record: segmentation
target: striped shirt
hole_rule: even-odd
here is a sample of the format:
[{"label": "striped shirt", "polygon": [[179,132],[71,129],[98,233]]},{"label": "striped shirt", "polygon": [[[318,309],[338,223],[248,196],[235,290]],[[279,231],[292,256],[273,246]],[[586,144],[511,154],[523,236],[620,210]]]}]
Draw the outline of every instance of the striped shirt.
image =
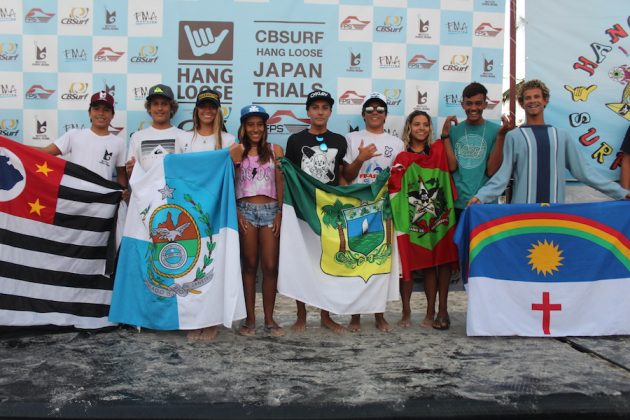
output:
[{"label": "striped shirt", "polygon": [[563,203],[565,199],[565,174],[567,169],[578,180],[615,199],[623,199],[628,192],[617,183],[607,179],[591,168],[567,133],[549,125],[524,125],[507,133],[505,140],[502,165],[494,176],[475,195],[480,201],[486,203],[491,202],[503,193],[511,177],[514,177],[514,185],[512,203]]}]

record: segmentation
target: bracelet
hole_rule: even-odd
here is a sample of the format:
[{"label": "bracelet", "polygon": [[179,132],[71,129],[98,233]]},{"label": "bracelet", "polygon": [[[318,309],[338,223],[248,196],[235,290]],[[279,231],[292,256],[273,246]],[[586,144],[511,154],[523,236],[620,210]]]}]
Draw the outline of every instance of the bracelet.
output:
[{"label": "bracelet", "polygon": [[450,138],[450,135],[446,134],[448,135],[442,135],[440,138],[443,140]]}]

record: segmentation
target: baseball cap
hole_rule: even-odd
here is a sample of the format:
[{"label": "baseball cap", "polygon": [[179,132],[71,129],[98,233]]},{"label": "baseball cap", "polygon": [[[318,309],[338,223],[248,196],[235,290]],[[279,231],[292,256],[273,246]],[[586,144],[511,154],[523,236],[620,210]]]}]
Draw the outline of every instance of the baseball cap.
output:
[{"label": "baseball cap", "polygon": [[220,100],[221,96],[219,92],[211,89],[206,89],[199,92],[197,96],[196,102],[196,106],[205,103],[210,103],[218,107],[222,106],[221,105]]},{"label": "baseball cap", "polygon": [[163,84],[158,84],[154,86],[152,86],[149,90],[149,92],[146,98],[148,100],[155,96],[163,96],[171,100],[174,100],[174,96],[173,92],[171,88]]},{"label": "baseball cap", "polygon": [[368,102],[373,101],[378,101],[382,103],[382,104],[385,108],[387,111],[387,102],[386,98],[382,93],[378,92],[372,92],[364,98],[362,105],[362,109],[366,109],[365,108]]},{"label": "baseball cap", "polygon": [[334,99],[332,97],[328,92],[321,90],[315,90],[308,94],[306,104],[306,106],[307,110],[309,106],[314,102],[318,100],[323,100],[329,103],[331,107],[332,107],[334,103]]},{"label": "baseball cap", "polygon": [[113,97],[105,91],[101,91],[92,95],[90,101],[90,106],[91,106],[98,103],[105,103],[110,106],[113,111],[114,109],[114,102],[115,102]]},{"label": "baseball cap", "polygon": [[254,116],[258,116],[262,117],[265,123],[269,117],[269,115],[263,107],[258,105],[247,105],[241,109],[241,115],[240,120],[242,124],[248,117]]}]

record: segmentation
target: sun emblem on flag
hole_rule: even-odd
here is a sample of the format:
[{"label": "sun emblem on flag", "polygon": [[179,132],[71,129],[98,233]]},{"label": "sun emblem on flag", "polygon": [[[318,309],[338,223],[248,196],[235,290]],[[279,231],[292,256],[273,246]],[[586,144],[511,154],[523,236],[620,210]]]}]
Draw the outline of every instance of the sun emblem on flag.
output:
[{"label": "sun emblem on flag", "polygon": [[559,271],[558,267],[563,265],[561,261],[565,258],[561,256],[563,251],[559,249],[559,245],[554,244],[553,241],[548,242],[545,239],[542,243],[539,240],[537,244],[532,244],[532,248],[528,250],[530,252],[528,256],[529,260],[528,264],[532,266],[532,271],[536,270],[538,274],[542,273],[545,277],[548,274],[553,275],[555,271]]}]

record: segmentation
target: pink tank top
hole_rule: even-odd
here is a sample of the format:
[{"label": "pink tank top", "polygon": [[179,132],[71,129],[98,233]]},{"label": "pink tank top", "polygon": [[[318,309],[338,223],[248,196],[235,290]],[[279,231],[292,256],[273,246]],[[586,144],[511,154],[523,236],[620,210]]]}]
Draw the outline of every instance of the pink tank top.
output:
[{"label": "pink tank top", "polygon": [[277,198],[275,171],[275,155],[273,145],[269,144],[272,154],[272,158],[266,163],[262,165],[259,164],[259,156],[248,156],[242,160],[238,174],[236,189],[236,197],[237,199],[262,195],[275,199]]}]

